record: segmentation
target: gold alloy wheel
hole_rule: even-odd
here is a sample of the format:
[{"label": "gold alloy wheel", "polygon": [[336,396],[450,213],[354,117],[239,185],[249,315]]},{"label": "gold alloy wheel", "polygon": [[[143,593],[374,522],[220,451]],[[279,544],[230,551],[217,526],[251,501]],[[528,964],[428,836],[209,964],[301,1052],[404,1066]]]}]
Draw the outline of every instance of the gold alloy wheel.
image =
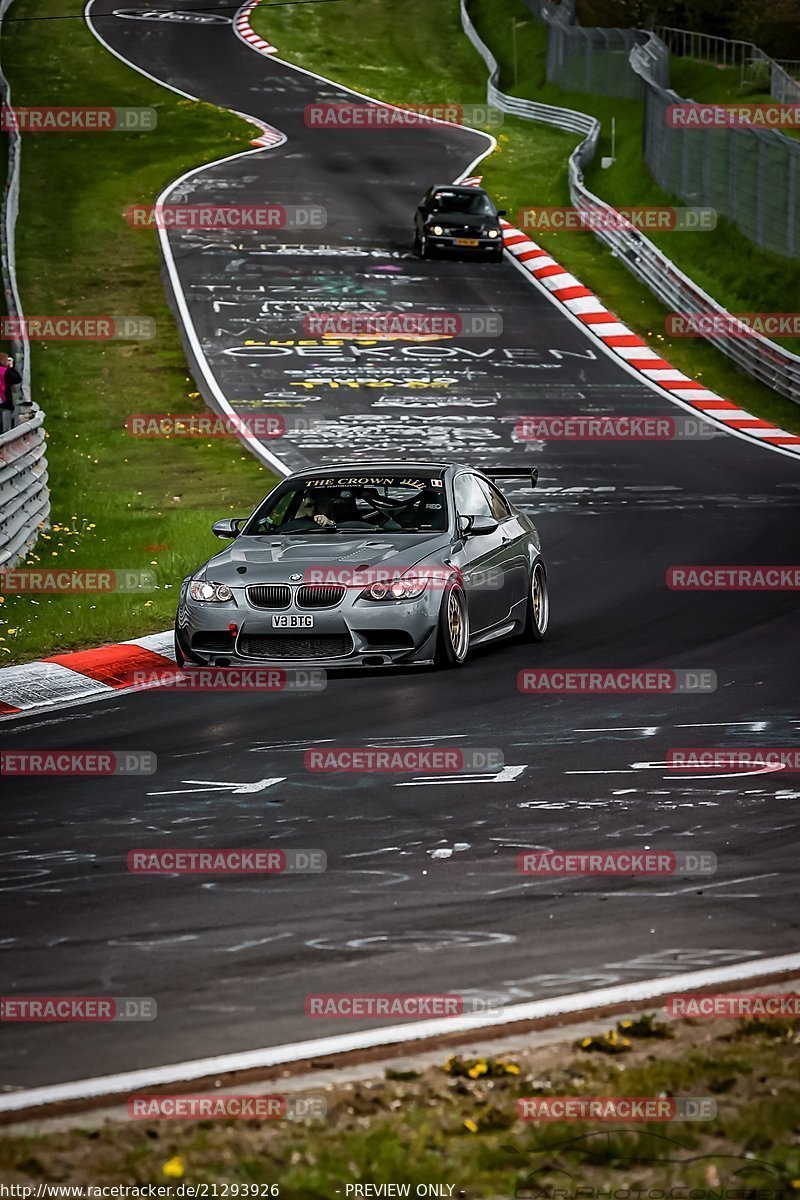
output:
[{"label": "gold alloy wheel", "polygon": [[465,657],[468,645],[469,631],[464,602],[463,594],[453,589],[448,596],[447,622],[453,653],[459,662]]},{"label": "gold alloy wheel", "polygon": [[549,598],[546,583],[541,565],[537,564],[532,574],[531,581],[531,601],[534,625],[540,635],[546,631],[549,618]]}]

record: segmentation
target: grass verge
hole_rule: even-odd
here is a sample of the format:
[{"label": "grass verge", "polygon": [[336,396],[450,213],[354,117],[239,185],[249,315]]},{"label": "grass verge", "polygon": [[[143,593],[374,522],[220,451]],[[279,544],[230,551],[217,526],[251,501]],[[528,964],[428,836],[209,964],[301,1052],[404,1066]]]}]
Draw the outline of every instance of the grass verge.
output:
[{"label": "grass verge", "polygon": [[[486,68],[462,32],[456,0],[409,0],[403,5],[381,0],[348,0],[348,4],[261,7],[252,14],[253,27],[276,44],[282,57],[388,102],[485,104]],[[501,65],[501,87],[515,94],[592,113],[602,119],[603,129],[597,160],[610,153],[610,122],[613,115],[617,123],[617,164],[609,171],[593,168],[586,182],[612,204],[682,204],[656,186],[643,165],[641,155],[642,106],[637,102],[565,92],[545,81],[546,32],[520,0],[470,0],[470,16]],[[800,408],[738,370],[724,355],[700,339],[671,338],[664,334],[666,310],[590,232],[541,233],[534,235],[568,270],[574,273],[632,328],[655,344],[671,363],[733,401],[788,430],[800,431]],[[800,294],[800,267],[759,251],[725,221],[716,232],[701,234],[666,233],[654,238],[683,269],[732,311],[785,311],[787,295]],[[499,132],[498,150],[478,167],[498,204],[513,214],[524,206],[569,205],[566,159],[578,141],[573,135],[508,116]],[[519,77],[514,85],[514,36]]]},{"label": "grass verge", "polygon": [[[693,1190],[666,1194],[697,1200],[786,1200],[800,1191],[800,1140],[796,1131],[800,1092],[800,1033],[797,1022],[773,1020],[672,1022],[669,1038],[653,1038],[659,1023],[627,1026],[599,1044],[615,1046],[615,1053],[598,1053],[566,1043],[510,1052],[501,1059],[456,1058],[418,1072],[386,1070],[385,1078],[326,1087],[326,1117],[316,1121],[205,1120],[175,1123],[144,1119],[32,1137],[0,1135],[0,1173],[7,1184],[162,1185],[167,1196],[191,1195],[190,1186],[238,1184],[242,1191],[197,1191],[194,1195],[267,1195],[271,1192],[243,1187],[262,1184],[284,1200],[316,1200],[382,1193],[353,1191],[353,1185],[392,1184],[411,1189],[387,1194],[416,1196],[419,1185],[445,1185],[444,1197],[517,1197],[521,1200],[556,1200],[569,1197],[626,1196],[647,1200],[647,1188],[681,1187]],[[716,1116],[707,1120],[658,1122],[534,1121],[518,1119],[520,1098],[569,1096],[700,1097],[716,1101]]]},{"label": "grass verge", "polygon": [[[204,403],[193,389],[175,321],[165,299],[155,232],[130,228],[123,215],[130,204],[151,204],[166,184],[190,168],[249,148],[254,129],[241,119],[159,88],[111,56],[95,39],[81,19],[10,22],[3,28],[3,59],[16,105],[153,106],[157,113],[157,128],[151,132],[23,134],[20,219],[16,230],[20,290],[27,315],[137,315],[156,319],[156,337],[148,341],[31,342],[33,392],[46,414],[53,522],[24,566],[79,569],[126,568],[153,570],[158,590],[145,594],[0,596],[0,665],[164,629],[172,623],[180,579],[220,545],[209,532],[214,518],[249,511],[273,477],[235,441],[136,439],[125,434],[125,418],[133,412],[171,413],[204,411]],[[16,0],[13,17],[81,16],[82,0]]]}]

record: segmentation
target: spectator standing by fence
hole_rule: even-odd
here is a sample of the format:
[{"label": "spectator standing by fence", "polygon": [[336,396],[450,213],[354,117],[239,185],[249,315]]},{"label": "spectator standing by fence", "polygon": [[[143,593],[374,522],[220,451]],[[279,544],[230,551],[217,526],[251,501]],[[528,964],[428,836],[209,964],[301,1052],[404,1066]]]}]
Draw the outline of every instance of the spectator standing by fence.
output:
[{"label": "spectator standing by fence", "polygon": [[12,388],[21,382],[21,377],[14,367],[13,359],[5,353],[0,353],[0,433],[5,432],[11,428],[13,403]]}]

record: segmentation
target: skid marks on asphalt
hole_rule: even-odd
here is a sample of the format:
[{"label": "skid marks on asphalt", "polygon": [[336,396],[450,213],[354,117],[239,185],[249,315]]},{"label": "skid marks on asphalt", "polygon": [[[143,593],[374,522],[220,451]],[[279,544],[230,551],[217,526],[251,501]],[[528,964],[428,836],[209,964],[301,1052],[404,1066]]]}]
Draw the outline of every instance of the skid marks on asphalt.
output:
[{"label": "skid marks on asphalt", "polygon": [[622,961],[611,961],[588,970],[577,968],[560,972],[543,972],[498,980],[497,991],[506,1005],[554,995],[570,994],[596,988],[622,984],[644,978],[668,977],[680,972],[716,967],[760,957],[761,951],[740,947],[723,949],[667,947],[651,953],[641,954]]}]

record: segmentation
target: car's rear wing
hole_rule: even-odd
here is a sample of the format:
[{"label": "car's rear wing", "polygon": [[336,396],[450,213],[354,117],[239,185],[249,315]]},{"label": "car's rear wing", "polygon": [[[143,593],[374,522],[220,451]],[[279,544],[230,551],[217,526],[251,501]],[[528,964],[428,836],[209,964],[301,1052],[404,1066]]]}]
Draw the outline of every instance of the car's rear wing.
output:
[{"label": "car's rear wing", "polygon": [[538,482],[539,472],[537,467],[527,468],[501,468],[480,468],[485,476],[492,479],[529,479],[531,489],[535,488]]}]

